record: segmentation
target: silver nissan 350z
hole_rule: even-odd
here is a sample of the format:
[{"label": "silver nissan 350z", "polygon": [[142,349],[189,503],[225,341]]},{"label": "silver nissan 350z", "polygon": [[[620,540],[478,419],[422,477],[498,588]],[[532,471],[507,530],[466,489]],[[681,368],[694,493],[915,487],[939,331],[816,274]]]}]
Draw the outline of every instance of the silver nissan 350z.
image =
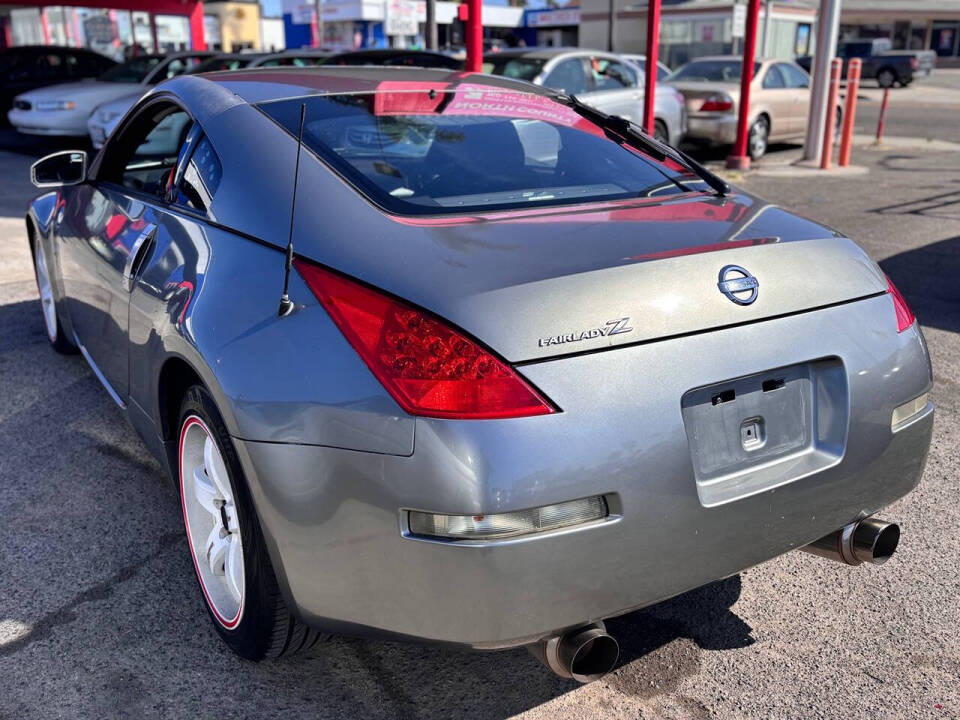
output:
[{"label": "silver nissan 350z", "polygon": [[874,515],[918,484],[932,433],[931,366],[923,335],[905,301],[872,260],[844,235],[744,193],[621,118],[604,115],[572,97],[509,79],[445,71],[378,68],[278,69],[176,77],[138,101],[89,165],[84,152],[55,153],[32,166],[32,180],[48,190],[30,204],[27,223],[46,328],[55,351],[79,352],[170,475],[179,493],[187,542],[205,605],[222,639],[241,656],[259,660],[307,648],[324,632],[382,636],[485,649],[529,646],[558,674],[587,682],[613,667],[618,651],[602,620],[652,604],[798,548],[854,565],[887,560],[897,545],[900,529]]}]

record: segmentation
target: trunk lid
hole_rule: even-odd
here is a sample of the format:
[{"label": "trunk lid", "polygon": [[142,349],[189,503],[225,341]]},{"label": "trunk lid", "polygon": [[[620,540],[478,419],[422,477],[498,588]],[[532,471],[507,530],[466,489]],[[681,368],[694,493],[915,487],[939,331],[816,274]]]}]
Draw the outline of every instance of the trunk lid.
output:
[{"label": "trunk lid", "polygon": [[711,96],[724,95],[729,96],[733,102],[733,108],[725,113],[707,113],[711,114],[729,114],[735,112],[739,99],[740,89],[738,85],[726,83],[680,82],[669,83],[683,94],[688,114],[699,114],[704,101]]},{"label": "trunk lid", "polygon": [[[465,330],[511,362],[519,363],[695,333],[810,310],[886,291],[886,281],[876,265],[854,242],[823,226],[741,193],[723,198],[697,193],[673,197],[499,213],[483,217],[399,218],[376,212],[377,220],[358,229],[354,213],[318,215],[315,222],[326,221],[323,246],[314,232],[297,237],[297,251],[425,308]],[[759,281],[755,302],[745,305],[730,300],[718,287],[720,271],[727,265],[739,265]],[[742,275],[732,270],[727,279],[734,280]],[[734,295],[742,300],[749,292]]]}]

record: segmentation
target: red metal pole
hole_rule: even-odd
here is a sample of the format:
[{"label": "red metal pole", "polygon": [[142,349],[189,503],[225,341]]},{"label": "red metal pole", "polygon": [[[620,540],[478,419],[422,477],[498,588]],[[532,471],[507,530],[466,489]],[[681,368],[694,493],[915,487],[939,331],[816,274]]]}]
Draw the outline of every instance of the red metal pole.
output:
[{"label": "red metal pole", "polygon": [[858,58],[854,58],[849,61],[847,77],[847,92],[838,162],[838,166],[845,167],[849,165],[852,145],[852,140],[858,92],[862,66],[862,61]]},{"label": "red metal pole", "polygon": [[834,137],[836,125],[836,110],[838,103],[839,88],[842,71],[843,60],[835,57],[831,62],[831,71],[826,108],[826,115],[824,121],[824,131],[820,165],[821,169],[826,170],[831,169]]},{"label": "red metal pole", "polygon": [[205,35],[203,6],[203,2],[196,2],[191,11],[189,17],[192,50],[197,51],[207,50],[207,45]]},{"label": "red metal pole", "polygon": [[649,0],[647,14],[647,32],[643,126],[647,133],[652,136],[655,128],[654,110],[657,72],[661,0]]},{"label": "red metal pole", "polygon": [[759,10],[759,0],[749,0],[744,42],[742,65],[737,137],[733,152],[727,159],[726,164],[727,168],[745,170],[750,168],[750,160],[747,150],[748,125],[750,116],[750,89],[754,74],[753,69],[756,51],[756,40]]},{"label": "red metal pole", "polygon": [[889,88],[885,88],[883,97],[882,106],[880,112],[876,137],[876,143],[879,144],[882,140],[885,123],[885,116],[888,108],[889,96]]},{"label": "red metal pole", "polygon": [[466,0],[466,49],[467,53],[465,70],[469,72],[482,72],[483,41],[482,10],[482,0]]}]

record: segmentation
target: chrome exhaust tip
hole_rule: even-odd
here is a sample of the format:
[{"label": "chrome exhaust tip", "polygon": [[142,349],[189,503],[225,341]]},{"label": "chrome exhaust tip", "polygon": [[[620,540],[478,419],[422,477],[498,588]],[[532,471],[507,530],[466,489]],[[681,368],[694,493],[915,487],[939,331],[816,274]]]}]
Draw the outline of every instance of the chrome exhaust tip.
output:
[{"label": "chrome exhaust tip", "polygon": [[589,683],[601,678],[614,668],[619,657],[619,643],[607,633],[602,621],[577,628],[561,635],[555,636],[529,647],[530,652],[543,662],[558,676],[573,679],[581,683]]},{"label": "chrome exhaust tip", "polygon": [[900,530],[898,524],[874,518],[867,518],[848,525],[800,549],[807,552],[852,566],[868,563],[879,565],[887,561],[896,551],[900,537]]}]

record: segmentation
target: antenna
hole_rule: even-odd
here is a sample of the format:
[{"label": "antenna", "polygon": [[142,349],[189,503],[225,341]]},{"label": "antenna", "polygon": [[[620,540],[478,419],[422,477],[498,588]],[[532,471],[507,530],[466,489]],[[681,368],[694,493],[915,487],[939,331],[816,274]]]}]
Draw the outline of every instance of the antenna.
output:
[{"label": "antenna", "polygon": [[278,310],[278,316],[283,317],[290,314],[295,306],[288,296],[289,282],[293,259],[293,231],[300,158],[305,117],[305,102],[301,106],[298,135],[298,142],[295,165],[294,181],[288,239],[286,250],[284,283],[283,290]]}]

